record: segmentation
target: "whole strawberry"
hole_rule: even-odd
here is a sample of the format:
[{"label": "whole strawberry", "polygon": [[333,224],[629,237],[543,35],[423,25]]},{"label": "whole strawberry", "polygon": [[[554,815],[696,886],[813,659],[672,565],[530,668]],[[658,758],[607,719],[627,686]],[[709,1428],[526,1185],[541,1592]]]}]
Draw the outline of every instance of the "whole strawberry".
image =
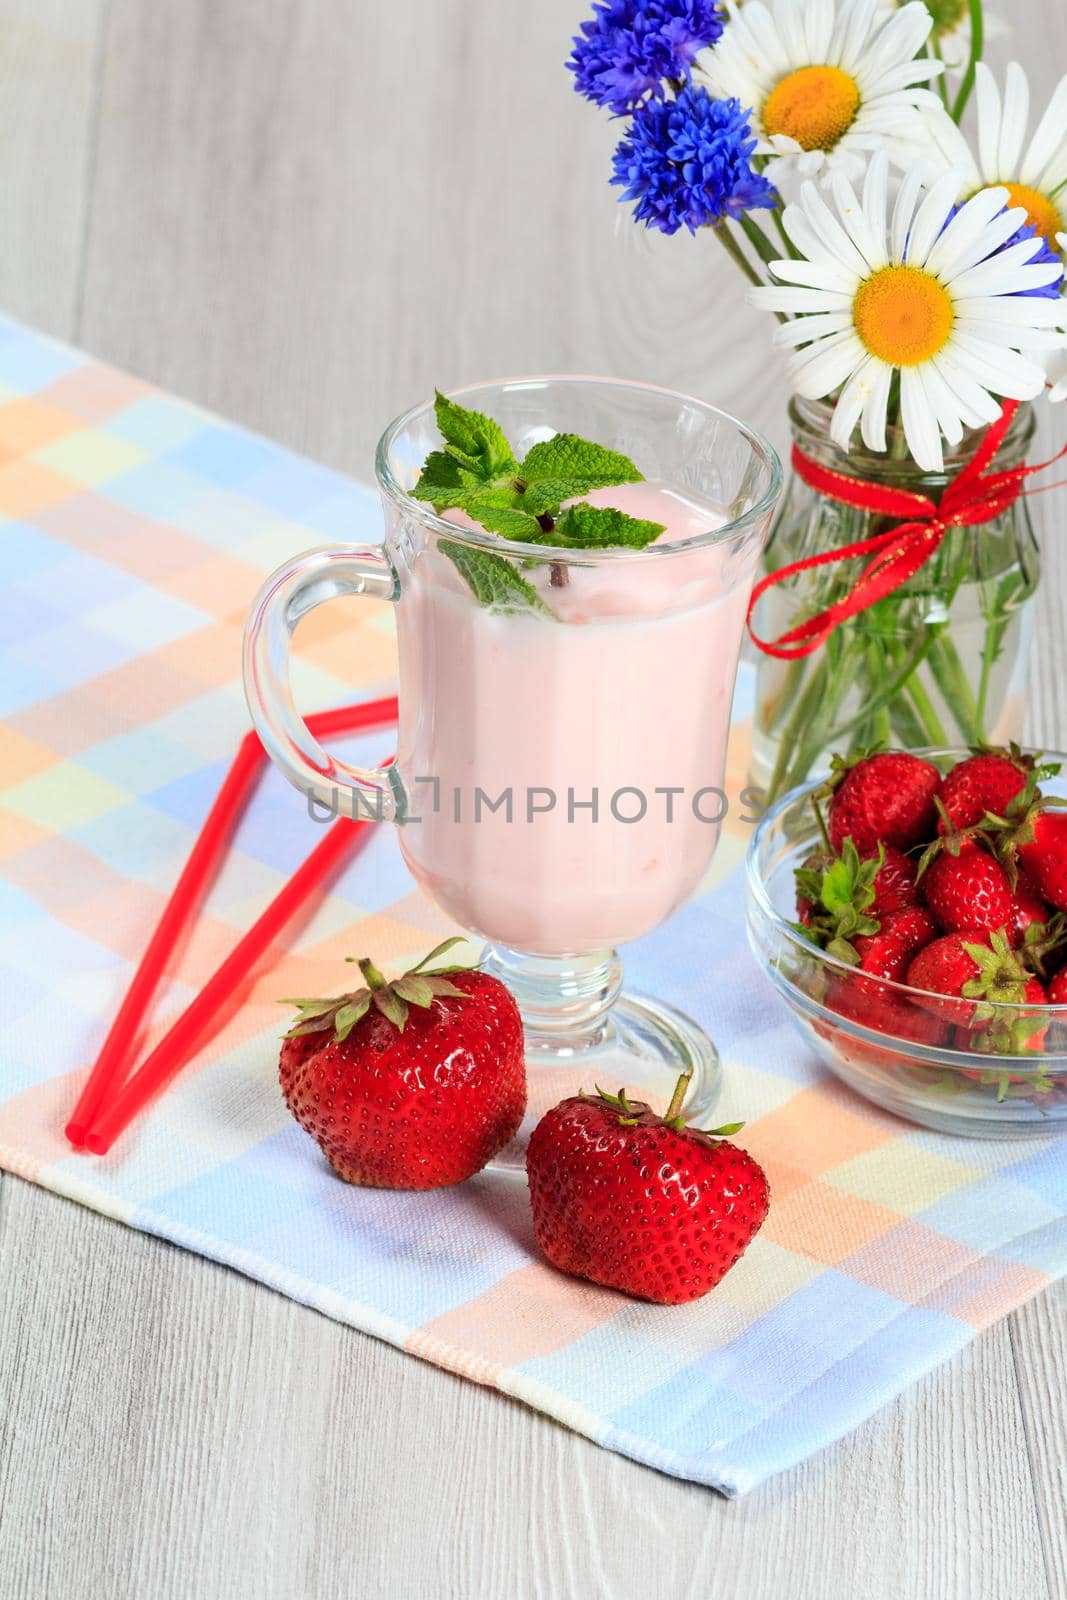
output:
[{"label": "whole strawberry", "polygon": [[882,920],[877,932],[857,937],[853,942],[857,963],[849,972],[836,975],[827,987],[826,1004],[831,1009],[870,1030],[932,1042],[936,1030],[925,1025],[906,996],[897,994],[889,985],[904,982],[911,963],[917,953],[937,937],[938,929],[932,917],[922,907],[911,907],[890,914]]},{"label": "whole strawberry", "polygon": [[1004,932],[974,929],[950,933],[928,945],[913,961],[906,976],[909,985],[928,994],[918,1001],[935,1013],[970,1030],[969,1047],[989,1053],[1011,1054],[1040,1047],[1045,1028],[1034,1031],[1033,1019],[1018,1015],[1014,1008],[1044,1004],[1046,997],[1044,986],[1024,966]]},{"label": "whole strawberry", "polygon": [[920,895],[917,882],[918,863],[895,846],[890,844],[883,846],[881,862],[873,880],[874,899],[870,908],[870,914],[880,919],[887,915],[920,904]]},{"label": "whole strawberry", "polygon": [[937,816],[934,798],[942,777],[935,767],[920,758],[904,752],[890,751],[865,756],[851,764],[835,756],[828,788],[831,793],[828,820],[830,843],[839,853],[846,838],[851,837],[861,857],[872,854],[880,843],[906,850],[930,838],[935,832]]},{"label": "whole strawberry", "polygon": [[858,970],[879,978],[901,983],[905,981],[910,964],[916,954],[938,936],[938,926],[928,911],[916,906],[891,913],[882,919],[876,933],[858,936],[853,942],[858,959]]},{"label": "whole strawberry", "polygon": [[1019,862],[1045,900],[1058,910],[1067,911],[1067,812],[1056,810],[1038,811],[1029,819],[1017,848]]},{"label": "whole strawberry", "polygon": [[687,1127],[680,1111],[689,1078],[686,1073],[679,1081],[665,1117],[658,1116],[644,1103],[602,1093],[565,1098],[542,1118],[529,1141],[527,1168],[535,1236],[542,1253],[560,1270],[659,1304],[681,1304],[707,1294],[737,1261],[765,1219],[770,1199],[766,1177],[754,1159],[722,1136],[736,1132],[740,1124],[709,1132]]},{"label": "whole strawberry", "polygon": [[1058,972],[1051,980],[1047,989],[1047,996],[1050,1004],[1067,1006],[1067,966]]},{"label": "whole strawberry", "polygon": [[301,1016],[281,1046],[280,1079],[284,1097],[296,1120],[320,1145],[337,1174],[353,1184],[396,1189],[428,1189],[462,1181],[481,1169],[515,1135],[525,1110],[526,1090],[522,1026],[515,1000],[501,982],[477,970],[426,967],[460,940],[447,940],[405,975],[388,984],[369,957],[358,961],[366,986],[335,998],[295,1000]]},{"label": "whole strawberry", "polygon": [[943,778],[937,792],[940,833],[965,830],[980,822],[988,813],[1003,817],[1027,787],[1035,770],[1034,758],[1023,753],[1017,745],[1006,749],[979,750],[955,765]]},{"label": "whole strawberry", "polygon": [[963,839],[933,855],[920,881],[926,905],[945,932],[975,929],[992,930],[1006,928],[1014,932],[1019,915],[1015,894],[1005,868],[988,852],[970,839]]}]

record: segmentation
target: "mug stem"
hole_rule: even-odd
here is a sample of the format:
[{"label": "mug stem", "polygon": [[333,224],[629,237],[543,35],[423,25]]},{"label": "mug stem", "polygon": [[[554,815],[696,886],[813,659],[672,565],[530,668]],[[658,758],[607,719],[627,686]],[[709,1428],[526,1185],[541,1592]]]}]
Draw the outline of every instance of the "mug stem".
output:
[{"label": "mug stem", "polygon": [[554,957],[530,955],[504,946],[488,946],[482,966],[506,985],[517,1002],[523,1020],[528,1052],[547,1051],[555,1056],[576,1053],[602,1044],[607,1036],[610,1012],[622,988],[622,964],[615,950],[608,949],[584,955]]}]

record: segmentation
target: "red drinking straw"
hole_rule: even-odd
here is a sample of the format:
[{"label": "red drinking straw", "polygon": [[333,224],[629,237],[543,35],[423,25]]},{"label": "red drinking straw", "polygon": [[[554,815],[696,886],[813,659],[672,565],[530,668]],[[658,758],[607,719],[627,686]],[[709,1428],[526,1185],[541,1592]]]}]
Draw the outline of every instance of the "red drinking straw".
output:
[{"label": "red drinking straw", "polygon": [[[87,1133],[106,1098],[127,1070],[147,1007],[159,985],[175,945],[218,872],[228,842],[267,760],[258,736],[252,730],[243,737],[237,753],[142,958],[64,1132],[75,1147],[85,1145]],[[318,738],[390,726],[397,720],[397,698],[389,697],[319,713],[308,718],[308,727]]]},{"label": "red drinking straw", "polygon": [[227,1000],[316,887],[341,866],[350,852],[363,846],[372,824],[365,820],[340,819],[332,827],[252,927],[245,934],[195,998],[86,1134],[84,1144],[93,1153],[104,1154],[149,1101],[190,1059],[222,1004]]}]

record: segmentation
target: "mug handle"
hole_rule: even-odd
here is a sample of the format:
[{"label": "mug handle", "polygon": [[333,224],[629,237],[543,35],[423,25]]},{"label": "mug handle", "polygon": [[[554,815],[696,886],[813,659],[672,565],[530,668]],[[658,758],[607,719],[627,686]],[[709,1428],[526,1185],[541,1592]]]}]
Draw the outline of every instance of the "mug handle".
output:
[{"label": "mug handle", "polygon": [[290,683],[289,658],[292,638],[299,620],[318,605],[345,595],[365,595],[395,603],[401,593],[398,577],[380,545],[348,545],[317,548],[299,555],[273,572],[257,593],[244,628],[243,671],[245,693],[253,724],[270,758],[294,786],[336,814],[399,822],[404,812],[404,790],[395,766],[357,768],[329,754],[314,738],[295,707]]}]

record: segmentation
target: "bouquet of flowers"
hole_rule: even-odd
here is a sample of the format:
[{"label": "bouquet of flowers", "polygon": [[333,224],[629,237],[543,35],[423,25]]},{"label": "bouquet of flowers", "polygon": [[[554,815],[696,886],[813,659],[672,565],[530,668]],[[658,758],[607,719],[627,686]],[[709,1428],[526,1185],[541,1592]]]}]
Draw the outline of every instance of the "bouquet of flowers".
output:
[{"label": "bouquet of flowers", "polygon": [[1024,496],[1035,398],[1067,399],[1067,300],[1063,298],[1067,224],[1067,75],[1034,118],[1026,72],[1013,62],[1001,82],[982,60],[984,42],[998,27],[979,0],[597,0],[568,60],[578,91],[624,121],[611,178],[639,224],[668,233],[712,234],[749,281],[748,300],[777,319],[773,340],[788,353],[794,447],[792,476],[767,551],[749,628],[761,655],[754,774],[772,793],[803,780],[835,745],[871,745],[890,736],[910,746],[1005,741],[1021,733],[1031,600],[1038,580],[1037,553]]}]

